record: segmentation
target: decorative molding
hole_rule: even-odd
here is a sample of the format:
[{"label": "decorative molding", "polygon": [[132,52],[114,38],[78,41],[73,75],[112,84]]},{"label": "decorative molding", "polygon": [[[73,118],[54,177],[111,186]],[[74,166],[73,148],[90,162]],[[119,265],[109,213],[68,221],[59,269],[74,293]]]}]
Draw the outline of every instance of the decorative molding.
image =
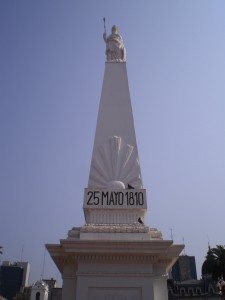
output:
[{"label": "decorative molding", "polygon": [[75,238],[79,239],[80,237],[80,231],[81,227],[73,227],[72,229],[68,231],[68,238]]},{"label": "decorative molding", "polygon": [[72,263],[76,264],[79,262],[84,262],[93,263],[100,262],[127,263],[154,263],[159,260],[159,256],[158,255],[150,254],[142,256],[133,254],[103,254],[105,253],[97,254],[92,254],[89,253],[85,254],[71,254],[68,256],[62,256],[59,258],[57,258],[57,262],[60,263],[66,264],[67,263]]},{"label": "decorative molding", "polygon": [[162,233],[155,228],[150,228],[150,233],[151,239],[159,239],[163,240]]},{"label": "decorative molding", "polygon": [[81,228],[81,232],[85,232],[110,233],[149,233],[150,231],[149,227],[139,224],[128,224],[124,225],[118,224],[114,224],[106,225],[108,224],[101,225],[91,224],[87,224]]},{"label": "decorative molding", "polygon": [[103,145],[97,148],[93,156],[90,174],[89,183],[89,188],[105,188],[110,187],[111,184],[117,182],[123,183],[126,187],[129,184],[135,188],[142,189],[141,177],[140,172],[140,167],[138,159],[134,153],[134,147],[124,142],[121,137],[113,136]]},{"label": "decorative molding", "polygon": [[149,228],[149,227],[142,224],[137,223],[135,224],[87,224],[82,227],[74,227],[70,230],[68,232],[68,238],[79,239],[81,233],[131,233],[148,233],[150,237],[150,239],[158,239],[162,240],[162,233],[155,228]]},{"label": "decorative molding", "polygon": [[122,209],[112,210],[103,209],[101,210],[93,209],[86,213],[85,218],[86,216],[86,222],[89,224],[94,224],[98,225],[105,224],[111,224],[112,226],[115,224],[119,224],[123,225],[128,224],[136,224],[139,217],[144,217],[145,213],[145,210],[141,210],[135,209],[134,210],[124,209],[120,208]]}]

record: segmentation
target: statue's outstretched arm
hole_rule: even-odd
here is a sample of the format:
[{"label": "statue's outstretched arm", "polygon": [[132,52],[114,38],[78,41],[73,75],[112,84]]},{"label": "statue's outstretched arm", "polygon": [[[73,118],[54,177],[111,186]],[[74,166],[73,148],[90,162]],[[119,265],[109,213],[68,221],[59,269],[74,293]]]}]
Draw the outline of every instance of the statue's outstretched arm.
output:
[{"label": "statue's outstretched arm", "polygon": [[105,32],[104,31],[103,38],[106,43],[107,41],[107,37]]}]

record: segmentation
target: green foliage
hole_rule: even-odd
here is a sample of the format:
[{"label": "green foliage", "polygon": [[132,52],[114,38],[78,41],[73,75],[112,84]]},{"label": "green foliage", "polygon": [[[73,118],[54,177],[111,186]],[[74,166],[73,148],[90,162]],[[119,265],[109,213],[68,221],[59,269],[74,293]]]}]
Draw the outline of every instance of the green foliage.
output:
[{"label": "green foliage", "polygon": [[224,246],[220,245],[217,245],[216,248],[209,248],[208,252],[207,253],[206,260],[204,263],[204,268],[207,273],[212,275],[212,280],[213,278],[216,282],[222,279],[223,280],[225,280],[225,250]]}]

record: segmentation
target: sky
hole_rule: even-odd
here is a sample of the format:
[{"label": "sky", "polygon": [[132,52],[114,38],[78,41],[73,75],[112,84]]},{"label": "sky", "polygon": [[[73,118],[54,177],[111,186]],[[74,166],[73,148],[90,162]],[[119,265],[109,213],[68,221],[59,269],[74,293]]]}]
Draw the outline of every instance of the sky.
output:
[{"label": "sky", "polygon": [[1,261],[29,261],[31,265],[30,283],[37,281],[42,275],[46,278],[55,277],[61,285],[61,277],[45,248],[46,243],[59,243],[60,239],[66,238],[69,229],[85,225],[82,206],[84,190],[87,186],[97,118],[105,65],[105,45],[102,37],[104,30],[102,17],[106,17],[106,28],[109,35],[113,24],[117,25],[123,38],[127,54],[127,69],[143,184],[147,192],[148,209],[145,221],[146,225],[161,230],[164,239],[173,239],[176,244],[185,244],[184,254],[196,256],[198,278],[201,278],[201,267],[209,246],[224,245],[225,151],[225,0],[142,0],[138,1],[76,0],[0,0],[0,8],[0,245],[4,247]]}]

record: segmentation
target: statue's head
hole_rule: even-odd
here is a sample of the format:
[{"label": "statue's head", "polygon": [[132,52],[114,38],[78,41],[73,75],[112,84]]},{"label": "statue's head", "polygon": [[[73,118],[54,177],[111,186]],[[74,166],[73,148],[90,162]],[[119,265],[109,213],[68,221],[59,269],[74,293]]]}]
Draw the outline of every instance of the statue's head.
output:
[{"label": "statue's head", "polygon": [[118,27],[115,25],[113,25],[112,28],[112,32],[113,34],[117,34],[118,32]]}]

